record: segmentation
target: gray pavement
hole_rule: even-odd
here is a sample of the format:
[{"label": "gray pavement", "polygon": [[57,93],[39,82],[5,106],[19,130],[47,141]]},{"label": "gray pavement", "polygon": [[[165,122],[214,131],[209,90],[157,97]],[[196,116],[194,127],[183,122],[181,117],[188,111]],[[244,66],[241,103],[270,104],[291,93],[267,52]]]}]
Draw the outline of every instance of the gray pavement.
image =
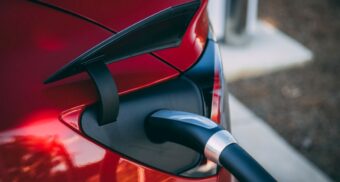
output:
[{"label": "gray pavement", "polygon": [[294,149],[280,136],[269,126],[248,109],[234,97],[230,94],[229,99],[231,117],[232,131],[233,134],[241,146],[243,147],[261,164],[279,181],[298,182],[309,182],[313,181],[318,182],[324,182],[331,181],[326,175],[300,154]]},{"label": "gray pavement", "polygon": [[[294,149],[268,125],[261,119],[248,109],[234,97],[231,94],[229,98],[232,128],[232,133],[241,145],[271,173],[278,181],[299,182],[311,181],[322,182],[331,181],[324,173]],[[298,42],[278,30],[274,27],[271,27],[265,23],[260,22],[258,26],[258,30],[253,39],[248,45],[241,47],[230,46],[224,45],[220,46],[223,63],[223,67],[226,79],[230,81],[248,77],[256,76],[289,67],[301,65],[311,60],[314,54]]]}]

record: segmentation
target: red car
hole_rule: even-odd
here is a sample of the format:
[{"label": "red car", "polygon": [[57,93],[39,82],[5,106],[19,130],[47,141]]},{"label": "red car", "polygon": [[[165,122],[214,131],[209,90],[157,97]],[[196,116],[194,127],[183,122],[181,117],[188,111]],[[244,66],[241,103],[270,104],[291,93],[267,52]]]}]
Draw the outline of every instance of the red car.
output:
[{"label": "red car", "polygon": [[[0,2],[1,78],[2,89],[1,96],[0,149],[0,181],[206,181],[231,181],[231,174],[214,163],[220,163],[241,180],[246,178],[239,177],[240,172],[248,169],[235,169],[232,164],[209,156],[208,136],[201,128],[218,130],[229,129],[228,110],[225,97],[226,93],[220,64],[221,60],[216,43],[213,39],[207,15],[207,0],[103,0],[99,1],[83,0],[64,1],[52,0],[31,1],[5,0]],[[165,124],[171,120],[183,120],[183,124]],[[209,118],[221,125],[217,127],[203,118]],[[189,135],[192,126],[196,127],[193,136]],[[204,146],[196,138],[204,138]],[[261,173],[253,166],[252,170],[257,174]]]}]

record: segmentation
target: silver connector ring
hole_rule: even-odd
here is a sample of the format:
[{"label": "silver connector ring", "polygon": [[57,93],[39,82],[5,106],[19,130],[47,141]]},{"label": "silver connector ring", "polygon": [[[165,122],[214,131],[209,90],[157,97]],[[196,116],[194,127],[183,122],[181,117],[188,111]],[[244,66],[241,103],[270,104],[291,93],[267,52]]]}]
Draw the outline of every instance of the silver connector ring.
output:
[{"label": "silver connector ring", "polygon": [[208,159],[218,164],[220,164],[219,161],[220,154],[221,154],[225,147],[226,147],[231,144],[236,143],[237,143],[233,136],[227,131],[225,130],[221,130],[212,135],[208,140],[208,141],[205,146],[204,153],[207,158]]}]

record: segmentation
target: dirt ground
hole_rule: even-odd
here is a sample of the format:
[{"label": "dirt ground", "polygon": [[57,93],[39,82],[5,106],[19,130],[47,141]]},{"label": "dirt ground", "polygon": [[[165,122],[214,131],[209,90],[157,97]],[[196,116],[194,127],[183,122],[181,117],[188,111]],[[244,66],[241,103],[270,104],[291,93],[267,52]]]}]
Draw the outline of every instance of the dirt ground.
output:
[{"label": "dirt ground", "polygon": [[269,123],[280,134],[299,151],[333,179],[336,181],[340,181],[340,74],[340,0],[296,0],[292,1],[282,0],[259,0],[259,17],[271,23],[290,36],[296,39],[314,52],[315,56],[313,62],[307,65],[291,69],[281,71],[260,77],[236,81],[229,84],[230,91],[259,116]]}]

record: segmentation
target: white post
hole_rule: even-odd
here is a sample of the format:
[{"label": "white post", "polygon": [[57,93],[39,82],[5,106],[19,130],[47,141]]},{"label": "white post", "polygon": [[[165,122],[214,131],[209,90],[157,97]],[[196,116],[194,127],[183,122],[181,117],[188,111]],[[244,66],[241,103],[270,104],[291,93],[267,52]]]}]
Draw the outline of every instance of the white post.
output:
[{"label": "white post", "polygon": [[246,27],[247,32],[251,35],[253,35],[256,30],[257,22],[258,4],[258,0],[248,0],[247,18],[248,19]]},{"label": "white post", "polygon": [[208,10],[209,18],[217,40],[223,39],[224,38],[225,24],[226,4],[226,0],[209,0],[208,6]]}]

